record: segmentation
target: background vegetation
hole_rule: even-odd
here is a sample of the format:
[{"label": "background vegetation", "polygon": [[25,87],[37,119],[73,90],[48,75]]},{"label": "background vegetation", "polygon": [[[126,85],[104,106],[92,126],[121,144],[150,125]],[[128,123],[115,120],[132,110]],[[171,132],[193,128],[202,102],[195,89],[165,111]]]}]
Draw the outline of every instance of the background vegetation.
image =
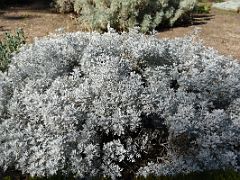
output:
[{"label": "background vegetation", "polygon": [[176,22],[188,17],[196,4],[196,0],[130,0],[68,0],[55,0],[55,7],[61,12],[74,12],[78,15],[78,19],[82,25],[86,27],[91,30],[96,30],[102,32],[107,30],[108,26],[113,28],[118,31],[125,31],[135,26],[139,26],[142,32],[148,32],[157,28],[161,26],[173,26]]},{"label": "background vegetation", "polygon": [[17,52],[22,45],[25,44],[25,38],[24,33],[22,29],[18,29],[15,35],[8,33],[6,33],[2,41],[0,41],[0,71],[6,71],[8,67],[9,62],[10,64],[10,59],[12,55],[12,53]]}]

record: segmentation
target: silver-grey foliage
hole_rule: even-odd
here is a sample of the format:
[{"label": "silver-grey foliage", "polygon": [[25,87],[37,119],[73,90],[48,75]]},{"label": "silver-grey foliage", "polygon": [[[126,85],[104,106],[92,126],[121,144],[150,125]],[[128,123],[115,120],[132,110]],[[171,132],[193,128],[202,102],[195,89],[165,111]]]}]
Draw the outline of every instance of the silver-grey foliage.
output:
[{"label": "silver-grey foliage", "polygon": [[196,5],[197,0],[54,0],[56,8],[61,12],[69,12],[73,11],[78,15],[78,19],[82,25],[86,28],[91,30],[104,31],[110,26],[118,31],[125,31],[138,25],[143,33],[148,32],[160,26],[172,26],[178,21],[190,16],[190,13]]},{"label": "silver-grey foliage", "polygon": [[8,72],[0,74],[0,167],[5,169],[13,167],[31,175],[48,176],[58,173],[73,174],[80,177],[102,175],[114,178],[121,176],[154,174],[159,175],[182,173],[211,169],[232,168],[239,171],[240,165],[240,71],[240,65],[235,61],[201,45],[201,43],[192,43],[193,37],[170,40],[161,40],[153,36],[147,36],[132,32],[120,34],[114,33],[74,33],[59,35],[49,38],[44,38],[22,48],[19,54],[14,56]]}]

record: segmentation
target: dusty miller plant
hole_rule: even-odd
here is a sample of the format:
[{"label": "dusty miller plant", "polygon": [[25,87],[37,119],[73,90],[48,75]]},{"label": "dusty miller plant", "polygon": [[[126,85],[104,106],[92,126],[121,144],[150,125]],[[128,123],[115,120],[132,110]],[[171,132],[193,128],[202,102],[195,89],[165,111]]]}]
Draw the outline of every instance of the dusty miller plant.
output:
[{"label": "dusty miller plant", "polygon": [[213,169],[231,168],[236,170],[240,168],[239,136],[240,132],[240,65],[235,61],[201,45],[201,43],[193,42],[193,37],[188,37],[171,40],[162,40],[152,36],[146,36],[133,31],[121,34],[113,33],[98,34],[78,32],[43,38],[28,46],[24,46],[19,53],[13,57],[8,72],[0,74],[0,166],[6,170],[13,167],[25,173],[40,176],[50,176],[57,173],[70,174],[80,177],[106,176],[112,178],[151,174],[160,175],[183,173]]},{"label": "dusty miller plant", "polygon": [[118,31],[123,31],[127,30],[136,26],[140,26],[143,33],[148,32],[160,26],[173,26],[177,21],[181,19],[185,16],[189,16],[189,13],[192,11],[196,4],[196,0],[55,0],[55,6],[62,12],[66,12],[73,11],[78,14],[79,18],[78,19],[81,23],[83,25],[91,30],[97,30],[102,32],[107,30],[108,26],[113,28]]}]

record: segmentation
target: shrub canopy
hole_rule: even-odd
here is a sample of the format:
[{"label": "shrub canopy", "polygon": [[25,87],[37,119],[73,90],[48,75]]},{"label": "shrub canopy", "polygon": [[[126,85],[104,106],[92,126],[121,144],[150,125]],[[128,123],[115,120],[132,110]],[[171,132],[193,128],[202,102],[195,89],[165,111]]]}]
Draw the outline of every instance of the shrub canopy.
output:
[{"label": "shrub canopy", "polygon": [[69,12],[73,11],[79,15],[78,19],[81,23],[83,25],[91,30],[106,31],[108,26],[113,28],[118,31],[123,31],[127,30],[136,26],[140,27],[142,32],[148,32],[160,26],[172,26],[178,21],[184,18],[184,17],[188,17],[190,12],[192,11],[196,4],[196,0],[55,0],[55,7],[61,12]]},{"label": "shrub canopy", "polygon": [[72,174],[83,177],[102,175],[114,178],[119,176],[128,177],[132,175],[146,175],[150,174],[161,175],[227,168],[233,168],[238,171],[240,167],[239,135],[240,131],[240,64],[230,58],[220,55],[212,49],[207,48],[199,43],[193,42],[193,37],[189,37],[170,40],[162,40],[152,36],[141,35],[134,31],[120,35],[116,33],[107,33],[103,34],[79,32],[53,36],[41,39],[30,45],[22,47],[19,53],[13,57],[8,72],[0,74],[0,166],[5,169],[13,167],[31,175],[47,176],[59,173]]}]

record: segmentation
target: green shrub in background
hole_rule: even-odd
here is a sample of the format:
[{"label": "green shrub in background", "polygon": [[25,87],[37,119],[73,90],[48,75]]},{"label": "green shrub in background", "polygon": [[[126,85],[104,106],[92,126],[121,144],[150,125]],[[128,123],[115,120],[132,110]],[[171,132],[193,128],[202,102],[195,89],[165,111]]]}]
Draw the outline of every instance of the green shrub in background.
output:
[{"label": "green shrub in background", "polygon": [[91,30],[106,31],[108,26],[109,25],[118,31],[124,31],[135,26],[139,26],[144,33],[152,30],[160,26],[172,26],[179,20],[188,15],[188,13],[192,11],[196,4],[196,0],[55,0],[55,6],[59,11],[64,12],[68,12],[73,11],[79,15],[79,21]]},{"label": "green shrub in background", "polygon": [[211,10],[212,3],[216,3],[223,2],[223,0],[198,0],[196,5],[193,10],[193,13],[204,14],[209,14]]},{"label": "green shrub in background", "polygon": [[54,0],[53,5],[59,12],[65,12],[63,13],[72,12],[74,11],[74,4],[75,0]]},{"label": "green shrub in background", "polygon": [[13,52],[17,52],[21,45],[25,43],[25,38],[24,33],[22,29],[18,29],[15,35],[9,34],[11,33],[6,33],[4,39],[3,37],[3,41],[0,41],[0,71],[6,71],[8,67],[9,62],[10,64],[10,59],[11,55]]},{"label": "green shrub in background", "polygon": [[203,14],[209,14],[211,10],[211,3],[199,3],[194,7],[193,11],[194,13]]}]

